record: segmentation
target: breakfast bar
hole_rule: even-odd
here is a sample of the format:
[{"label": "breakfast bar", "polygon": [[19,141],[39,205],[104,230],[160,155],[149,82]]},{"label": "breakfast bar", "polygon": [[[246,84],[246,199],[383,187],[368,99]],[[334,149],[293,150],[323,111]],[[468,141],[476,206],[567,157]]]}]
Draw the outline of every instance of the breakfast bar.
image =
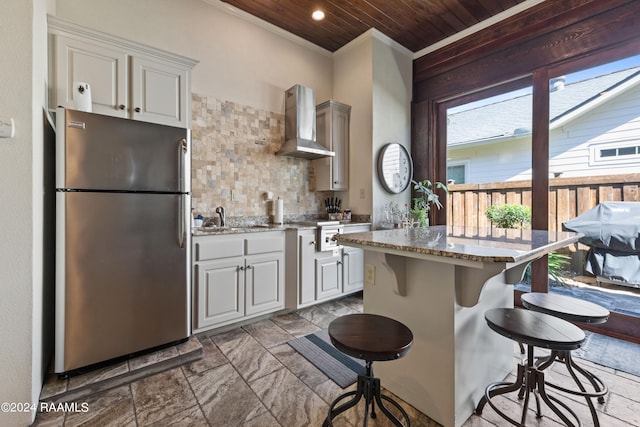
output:
[{"label": "breakfast bar", "polygon": [[340,235],[337,240],[340,244],[364,249],[365,280],[364,311],[393,318],[407,325],[415,335],[412,351],[404,358],[378,367],[376,373],[387,389],[445,427],[460,426],[468,419],[489,383],[504,379],[512,369],[513,342],[491,331],[484,320],[484,311],[496,307],[513,307],[513,284],[520,281],[528,264],[548,253],[577,242],[581,234],[568,232],[439,226],[423,228],[409,228]]}]

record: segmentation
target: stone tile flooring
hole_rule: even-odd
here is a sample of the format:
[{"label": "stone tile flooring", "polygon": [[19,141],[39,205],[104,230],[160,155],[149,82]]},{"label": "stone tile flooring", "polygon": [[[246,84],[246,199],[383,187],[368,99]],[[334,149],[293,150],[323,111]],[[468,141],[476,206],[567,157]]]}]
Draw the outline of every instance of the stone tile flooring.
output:
[{"label": "stone tile flooring", "polygon": [[[200,334],[196,337],[202,345],[202,359],[91,395],[77,403],[88,403],[88,411],[39,413],[34,426],[161,426],[288,427],[321,426],[329,403],[344,391],[287,344],[289,340],[326,328],[335,317],[363,310],[361,297],[352,296],[218,333]],[[602,378],[611,390],[604,404],[597,404],[601,426],[640,426],[640,378],[584,361],[577,360]],[[472,415],[462,427],[503,426],[508,425],[487,405],[481,416]],[[362,407],[357,407],[340,416],[335,426],[362,426]],[[529,426],[562,426],[557,418],[543,407],[544,418],[537,420],[532,410],[528,418]],[[584,426],[593,425],[583,399],[569,397],[564,399],[582,417]],[[439,425],[404,403],[414,427],[429,427]],[[512,416],[519,417],[521,404],[512,396],[498,400],[499,407]],[[561,384],[570,378],[559,367],[554,367],[548,375]],[[382,417],[369,423],[372,427],[389,425]],[[521,356],[514,345],[514,367]]]}]

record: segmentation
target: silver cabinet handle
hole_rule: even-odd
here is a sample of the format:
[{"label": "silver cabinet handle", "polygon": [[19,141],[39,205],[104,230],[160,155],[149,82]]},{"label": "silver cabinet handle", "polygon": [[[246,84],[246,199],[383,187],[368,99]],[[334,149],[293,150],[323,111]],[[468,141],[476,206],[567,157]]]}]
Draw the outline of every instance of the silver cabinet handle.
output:
[{"label": "silver cabinet handle", "polygon": [[311,241],[310,243],[309,241],[309,245],[314,245],[317,243],[315,241]]},{"label": "silver cabinet handle", "polygon": [[244,271],[245,269],[245,267],[243,266],[238,266],[238,267],[240,271]]},{"label": "silver cabinet handle", "polygon": [[247,269],[251,269],[254,268],[250,265],[247,265],[246,268]]}]

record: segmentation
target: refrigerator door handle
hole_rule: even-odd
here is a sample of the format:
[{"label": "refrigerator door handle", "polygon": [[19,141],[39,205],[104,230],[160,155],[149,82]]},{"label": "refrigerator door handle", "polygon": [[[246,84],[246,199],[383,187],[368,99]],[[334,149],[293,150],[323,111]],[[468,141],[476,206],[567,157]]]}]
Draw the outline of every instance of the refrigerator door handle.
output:
[{"label": "refrigerator door handle", "polygon": [[179,196],[179,201],[180,199],[178,210],[179,208],[178,217],[178,239],[180,249],[185,247],[186,234],[185,219],[185,208],[184,203],[187,196],[183,194]]},{"label": "refrigerator door handle", "polygon": [[185,192],[185,180],[186,178],[184,174],[185,170],[185,166],[187,151],[187,145],[188,147],[187,140],[183,138],[179,140],[178,149],[178,168],[180,192]]}]

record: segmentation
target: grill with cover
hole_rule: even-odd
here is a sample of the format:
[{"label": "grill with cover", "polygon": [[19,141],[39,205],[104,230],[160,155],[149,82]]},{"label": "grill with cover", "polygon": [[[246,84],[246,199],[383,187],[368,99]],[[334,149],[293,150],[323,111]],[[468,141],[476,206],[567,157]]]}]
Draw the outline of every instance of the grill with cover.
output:
[{"label": "grill with cover", "polygon": [[590,247],[586,261],[586,270],[596,276],[619,284],[636,288],[640,288],[640,202],[603,202],[592,209],[571,220],[563,222],[563,230],[578,232],[585,234],[579,241]]}]

